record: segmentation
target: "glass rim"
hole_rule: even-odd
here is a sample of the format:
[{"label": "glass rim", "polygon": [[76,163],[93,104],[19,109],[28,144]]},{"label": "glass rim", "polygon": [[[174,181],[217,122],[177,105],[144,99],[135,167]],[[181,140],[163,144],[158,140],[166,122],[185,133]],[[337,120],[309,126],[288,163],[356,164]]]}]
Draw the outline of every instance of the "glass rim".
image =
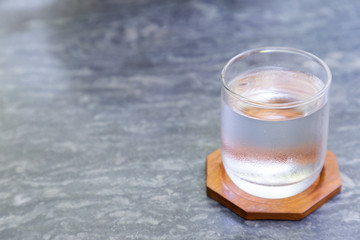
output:
[{"label": "glass rim", "polygon": [[[271,109],[283,109],[296,107],[310,103],[316,100],[322,96],[329,89],[332,79],[332,75],[330,70],[326,63],[318,57],[308,52],[299,49],[287,47],[262,47],[248,50],[240,53],[233,57],[226,63],[221,72],[221,79],[222,85],[226,91],[240,100],[246,103],[260,108]],[[230,89],[229,85],[225,82],[225,74],[227,70],[233,63],[246,57],[251,55],[265,53],[270,53],[268,52],[288,53],[297,54],[302,56],[309,57],[319,64],[325,70],[327,77],[327,81],[323,88],[310,97],[300,100],[288,103],[263,103],[254,101],[237,93]]]}]

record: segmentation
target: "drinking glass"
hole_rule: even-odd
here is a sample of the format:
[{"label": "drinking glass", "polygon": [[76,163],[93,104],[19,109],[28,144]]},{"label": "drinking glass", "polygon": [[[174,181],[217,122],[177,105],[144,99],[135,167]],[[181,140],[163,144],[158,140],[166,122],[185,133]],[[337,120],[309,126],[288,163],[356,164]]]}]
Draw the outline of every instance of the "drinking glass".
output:
[{"label": "drinking glass", "polygon": [[265,47],[246,51],[235,56],[225,65],[221,73],[222,86],[221,103],[221,153],[224,167],[227,174],[230,178],[239,188],[252,195],[264,198],[283,198],[295,195],[303,191],[313,184],[321,172],[324,163],[327,147],[329,108],[328,100],[331,81],[331,73],[327,65],[319,58],[310,53],[298,49],[282,47]]}]

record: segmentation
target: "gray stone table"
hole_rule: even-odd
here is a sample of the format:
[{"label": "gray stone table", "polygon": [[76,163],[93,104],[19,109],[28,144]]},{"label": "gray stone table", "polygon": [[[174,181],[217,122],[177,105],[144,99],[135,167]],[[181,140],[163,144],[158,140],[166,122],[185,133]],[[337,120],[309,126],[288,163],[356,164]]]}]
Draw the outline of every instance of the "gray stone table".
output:
[{"label": "gray stone table", "polygon": [[[0,239],[259,239],[359,239],[360,233],[360,40],[360,2],[351,0],[337,1],[243,1],[79,0],[2,0],[0,4]],[[289,46],[307,50],[324,59],[332,69],[331,110],[328,148],[337,154],[344,187],[341,193],[302,221],[246,221],[206,196],[205,177],[205,157],[219,147],[220,86],[219,73],[227,59],[244,50],[265,45]]]}]

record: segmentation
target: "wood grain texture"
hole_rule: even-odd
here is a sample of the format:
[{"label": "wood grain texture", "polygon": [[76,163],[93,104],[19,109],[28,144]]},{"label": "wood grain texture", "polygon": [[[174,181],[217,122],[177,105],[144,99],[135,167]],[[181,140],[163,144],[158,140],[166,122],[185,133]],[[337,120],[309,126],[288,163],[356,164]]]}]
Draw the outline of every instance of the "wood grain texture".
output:
[{"label": "wood grain texture", "polygon": [[253,196],[243,191],[234,184],[227,175],[222,164],[220,149],[207,156],[207,177],[206,181],[207,187],[207,195],[239,215],[244,218],[249,219],[266,219],[289,220],[298,220],[302,219],[318,208],[341,191],[341,181],[340,174],[335,154],[329,151],[327,153],[323,169],[317,180],[306,190],[294,196],[281,199],[266,199]]}]

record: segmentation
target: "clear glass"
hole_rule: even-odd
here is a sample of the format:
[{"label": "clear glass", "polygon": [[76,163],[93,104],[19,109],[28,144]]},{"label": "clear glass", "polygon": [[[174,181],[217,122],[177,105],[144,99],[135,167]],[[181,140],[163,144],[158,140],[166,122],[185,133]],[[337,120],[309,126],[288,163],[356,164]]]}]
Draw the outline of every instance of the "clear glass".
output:
[{"label": "clear glass", "polygon": [[252,195],[265,198],[283,198],[293,196],[307,189],[318,177],[323,167],[327,146],[329,109],[328,98],[331,81],[331,72],[325,63],[316,56],[298,49],[279,47],[265,47],[244,52],[231,59],[224,67],[221,74],[222,85],[221,110],[221,151],[224,167],[228,176],[239,188]]}]

